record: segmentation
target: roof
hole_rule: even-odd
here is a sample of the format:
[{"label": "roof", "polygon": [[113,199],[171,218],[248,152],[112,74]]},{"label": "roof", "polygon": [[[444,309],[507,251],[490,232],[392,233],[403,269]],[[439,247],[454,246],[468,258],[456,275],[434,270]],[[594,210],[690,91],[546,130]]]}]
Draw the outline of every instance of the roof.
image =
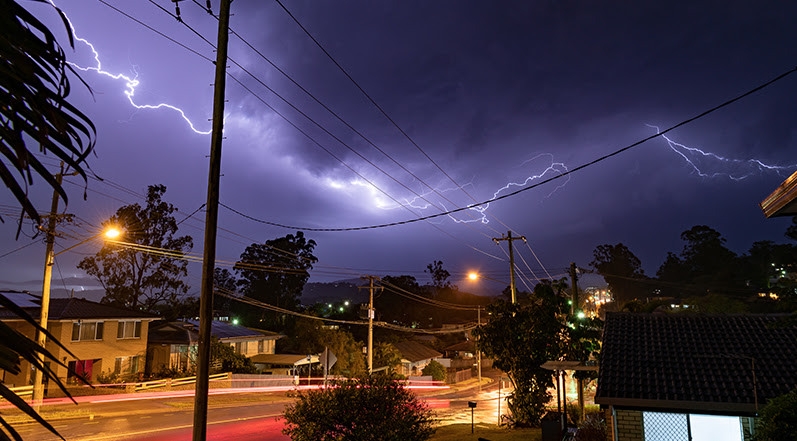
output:
[{"label": "roof", "polygon": [[[187,344],[193,344],[198,342],[199,324],[198,320],[188,320],[186,321],[158,322],[150,326],[148,337],[148,341],[152,343]],[[268,331],[257,330],[220,321],[214,320],[211,325],[211,335],[219,339],[228,341],[232,340],[263,339],[279,339],[282,335]]]},{"label": "roof", "polygon": [[407,340],[392,344],[402,354],[402,358],[408,360],[413,363],[416,362],[435,358],[442,357],[442,354],[435,350],[415,341]]},{"label": "roof", "polygon": [[312,356],[295,354],[258,354],[250,357],[253,363],[261,364],[282,365],[287,366],[291,365],[296,366],[308,364],[308,357],[311,358],[310,363],[318,363],[319,361],[318,355],[310,355]]},{"label": "roof", "polygon": [[449,352],[469,352],[473,353],[476,352],[475,341],[471,340],[466,340],[447,347],[442,350]]},{"label": "roof", "polygon": [[797,215],[797,171],[788,178],[766,198],[759,204],[766,217],[792,216]]},{"label": "roof", "polygon": [[[143,312],[126,309],[78,298],[51,298],[49,308],[49,320],[111,319],[157,319],[154,315]],[[41,297],[28,294],[27,298],[15,296],[7,296],[19,305],[34,318],[39,318],[41,310]],[[14,313],[0,306],[0,319],[19,319]]]},{"label": "roof", "polygon": [[738,415],[751,415],[769,399],[789,392],[797,387],[797,370],[793,367],[797,356],[797,323],[792,315],[720,315],[608,313],[605,321],[599,374],[595,402],[602,405],[667,410],[691,410]]}]

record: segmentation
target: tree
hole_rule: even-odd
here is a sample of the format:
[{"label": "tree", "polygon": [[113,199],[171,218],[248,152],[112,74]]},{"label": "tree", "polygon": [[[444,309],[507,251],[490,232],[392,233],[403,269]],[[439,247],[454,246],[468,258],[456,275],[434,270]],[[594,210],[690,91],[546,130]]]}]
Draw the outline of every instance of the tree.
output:
[{"label": "tree", "polygon": [[401,365],[402,356],[396,347],[389,343],[384,342],[374,343],[374,350],[373,365],[375,369],[377,368],[388,367],[387,373],[395,373],[396,368]]},{"label": "tree", "polygon": [[756,425],[754,439],[756,441],[786,441],[793,440],[797,429],[797,389],[787,394],[772,399],[761,411],[761,416]]},{"label": "tree", "polygon": [[295,441],[312,441],[327,440],[350,441],[421,441],[429,439],[435,431],[432,412],[410,391],[388,376],[377,375],[334,383],[333,387],[316,390],[299,391],[296,395],[298,400],[287,406],[283,414],[286,424],[282,432]]},{"label": "tree", "polygon": [[622,242],[615,245],[599,245],[593,252],[593,261],[589,264],[602,275],[608,284],[615,301],[620,308],[627,302],[639,297],[643,297],[646,292],[645,285],[638,279],[645,279],[644,271],[641,267],[641,262]]},{"label": "tree", "polygon": [[662,292],[673,296],[680,295],[687,291],[692,295],[706,294],[710,292],[732,295],[746,294],[751,292],[745,288],[745,284],[739,270],[740,263],[737,255],[725,246],[726,241],[719,232],[705,225],[697,225],[681,234],[681,239],[686,242],[679,256],[669,252],[667,258],[657,272],[660,281],[665,282],[662,286]]},{"label": "tree", "polygon": [[563,280],[555,285],[549,282],[536,285],[529,304],[524,305],[501,300],[485,308],[492,320],[473,331],[480,349],[489,357],[493,358],[495,367],[507,373],[514,386],[515,391],[508,399],[508,404],[517,425],[538,425],[546,404],[551,398],[547,390],[553,386],[553,372],[539,367],[547,361],[564,359],[584,361],[596,355],[599,345],[601,321],[594,319],[576,319],[568,315],[570,310],[565,293],[566,286]]},{"label": "tree", "polygon": [[324,348],[328,348],[336,356],[338,360],[329,372],[335,375],[343,375],[347,377],[354,377],[365,373],[366,364],[362,351],[363,344],[355,339],[350,332],[340,329],[331,329],[324,327],[322,321],[300,318],[294,322],[286,338],[280,340],[281,350],[299,354],[319,354],[323,352]]},{"label": "tree", "polygon": [[[309,278],[308,270],[319,260],[312,254],[317,242],[305,238],[300,230],[296,235],[288,234],[287,236],[267,241],[263,244],[254,243],[247,247],[234,267],[242,294],[265,303],[287,309],[296,309],[304,286]],[[248,326],[284,326],[283,322],[274,315],[267,315],[264,310],[253,314],[247,305],[240,314]]]},{"label": "tree", "polygon": [[235,301],[220,294],[233,295],[237,292],[237,280],[234,274],[227,269],[216,267],[214,269],[213,292],[213,308],[215,312],[219,312],[225,314],[231,314],[235,307]]},{"label": "tree", "polygon": [[227,372],[249,374],[256,373],[256,369],[250,358],[236,352],[233,346],[229,344],[220,342],[214,338],[211,343],[211,365],[215,367],[211,370],[218,372]]},{"label": "tree", "polygon": [[101,302],[144,311],[153,311],[159,304],[173,302],[180,296],[187,294],[188,286],[183,279],[187,273],[187,261],[180,259],[193,245],[192,238],[188,236],[176,237],[178,226],[173,214],[177,208],[161,199],[167,188],[162,185],[150,185],[147,192],[146,207],[141,207],[138,203],[121,207],[112,218],[102,224],[106,226],[118,226],[124,231],[124,242],[133,246],[122,246],[107,242],[96,255],[84,258],[77,266],[97,279],[107,291]]},{"label": "tree", "polygon": [[399,294],[403,291],[407,291],[411,293],[422,295],[422,290],[415,277],[410,275],[388,276],[381,277],[381,283],[385,290],[383,294],[375,297],[374,304],[376,310],[383,321],[397,323],[408,326],[413,324],[413,322],[418,320],[419,312],[423,307],[417,302],[408,302],[406,298]]},{"label": "tree", "polygon": [[[50,153],[86,180],[86,173],[82,165],[94,148],[96,130],[91,120],[67,100],[71,91],[68,73],[74,74],[82,83],[80,76],[67,62],[63,48],[53,34],[46,26],[13,0],[0,0],[0,27],[3,31],[0,40],[0,81],[2,88],[0,95],[0,150],[4,159],[0,164],[0,178],[16,199],[25,214],[40,223],[38,211],[28,197],[28,186],[33,184],[33,174],[38,175],[67,202],[69,198],[61,184],[27,146],[26,141],[33,141],[41,154]],[[70,47],[75,47],[71,30],[62,10],[52,5],[66,28]],[[14,177],[17,172],[21,179]]]},{"label": "tree", "polygon": [[446,377],[446,368],[440,363],[434,360],[433,360],[422,369],[422,375],[427,376],[431,376],[434,381],[445,381]]},{"label": "tree", "polygon": [[427,269],[424,271],[431,275],[432,279],[432,284],[438,291],[442,289],[451,287],[451,283],[448,279],[450,278],[450,273],[443,268],[443,262],[435,260],[433,263],[427,265]]}]

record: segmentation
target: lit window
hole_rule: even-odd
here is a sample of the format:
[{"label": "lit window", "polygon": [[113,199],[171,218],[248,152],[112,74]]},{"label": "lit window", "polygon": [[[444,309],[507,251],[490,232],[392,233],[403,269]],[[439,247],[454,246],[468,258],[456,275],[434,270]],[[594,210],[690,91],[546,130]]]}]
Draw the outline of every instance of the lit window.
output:
[{"label": "lit window", "polygon": [[94,321],[90,322],[84,321],[73,322],[72,335],[72,341],[82,341],[103,340],[103,333],[104,323],[100,321]]},{"label": "lit window", "polygon": [[120,321],[118,324],[117,335],[117,339],[140,338],[141,334],[141,321]]}]

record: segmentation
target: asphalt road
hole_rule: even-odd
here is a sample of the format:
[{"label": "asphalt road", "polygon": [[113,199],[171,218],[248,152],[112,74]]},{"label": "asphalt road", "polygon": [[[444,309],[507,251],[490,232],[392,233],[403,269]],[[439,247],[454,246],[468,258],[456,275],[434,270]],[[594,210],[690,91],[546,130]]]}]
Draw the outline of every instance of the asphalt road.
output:
[{"label": "asphalt road", "polygon": [[[193,411],[192,407],[193,399],[189,397],[175,398],[157,398],[127,401],[83,402],[78,405],[61,405],[57,408],[73,413],[51,421],[66,440],[73,441],[140,440],[145,441],[190,440],[192,436]],[[289,400],[284,398],[284,394],[253,394],[226,395],[215,402],[212,396],[208,414],[208,440],[221,441],[290,440],[280,433],[284,423],[278,418]],[[427,402],[441,424],[460,423],[470,423],[472,415],[467,401],[475,401],[477,405],[473,415],[476,423],[496,423],[498,419],[498,402],[497,383],[486,386],[448,392],[418,392],[419,397]],[[47,441],[60,439],[36,424],[27,423],[15,426],[25,440]]]}]

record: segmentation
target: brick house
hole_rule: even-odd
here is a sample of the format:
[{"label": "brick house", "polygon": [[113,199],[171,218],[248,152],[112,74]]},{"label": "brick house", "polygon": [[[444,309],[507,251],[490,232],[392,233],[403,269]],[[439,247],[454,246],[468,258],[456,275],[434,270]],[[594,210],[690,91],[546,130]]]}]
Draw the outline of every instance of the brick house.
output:
[{"label": "brick house", "polygon": [[[144,371],[148,325],[155,317],[145,313],[115,307],[79,298],[52,298],[49,304],[48,331],[74,355],[69,354],[48,338],[45,348],[78,375],[82,375],[91,382],[96,382],[98,374],[115,374],[135,376]],[[9,293],[5,294],[38,321],[41,310],[41,298],[25,293]],[[33,371],[29,363],[23,359],[19,375],[3,372],[3,383],[7,386],[25,386],[33,383]],[[0,308],[0,319],[12,328],[32,339],[35,339],[34,327],[4,308]],[[54,369],[58,378],[67,383],[74,383],[77,379],[65,367],[55,365]]]},{"label": "brick house", "polygon": [[[198,321],[194,320],[168,322],[160,321],[152,324],[148,337],[146,373],[154,373],[166,368],[181,370],[187,370],[193,367],[195,363],[199,332]],[[217,320],[213,320],[211,327],[211,335],[220,341],[233,347],[237,353],[242,354],[250,358],[256,355],[275,353],[275,341],[283,336],[272,332],[252,329]]]},{"label": "brick house", "polygon": [[715,440],[734,441],[748,441],[752,439],[754,417],[767,401],[797,388],[797,325],[792,317],[785,315],[744,314],[728,315],[607,313],[595,401],[605,410],[612,441],[686,440],[697,441]]}]

